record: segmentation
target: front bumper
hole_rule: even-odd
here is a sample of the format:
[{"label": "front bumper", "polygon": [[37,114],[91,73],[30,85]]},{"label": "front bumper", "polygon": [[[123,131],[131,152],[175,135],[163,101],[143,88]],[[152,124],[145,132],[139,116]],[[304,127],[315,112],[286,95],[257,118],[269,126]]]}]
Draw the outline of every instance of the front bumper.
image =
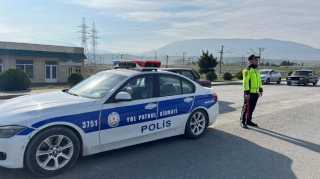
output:
[{"label": "front bumper", "polygon": [[0,165],[1,167],[10,168],[23,168],[23,164],[24,154],[26,147],[29,141],[29,140],[28,136],[14,136],[10,138],[4,138],[6,139],[1,138],[0,141],[0,152],[2,152],[6,154],[6,159],[4,160],[0,160]]},{"label": "front bumper", "polygon": [[287,83],[298,84],[304,84],[305,82],[305,80],[299,80],[301,79],[297,80],[286,80]]},{"label": "front bumper", "polygon": [[217,101],[213,106],[208,109],[208,114],[209,118],[208,125],[209,126],[215,123],[217,119],[217,117],[219,114],[219,101]]}]

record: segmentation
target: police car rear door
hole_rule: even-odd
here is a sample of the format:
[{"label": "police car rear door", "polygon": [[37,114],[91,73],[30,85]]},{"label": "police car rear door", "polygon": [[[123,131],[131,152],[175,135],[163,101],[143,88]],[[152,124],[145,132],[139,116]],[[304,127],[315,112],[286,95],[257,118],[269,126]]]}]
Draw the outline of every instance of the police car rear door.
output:
[{"label": "police car rear door", "polygon": [[158,77],[159,88],[158,111],[158,118],[159,124],[165,124],[163,128],[157,130],[157,132],[167,130],[175,130],[179,128],[183,130],[186,123],[187,119],[190,114],[190,111],[194,101],[195,93],[195,85],[188,80],[185,79],[176,75],[166,74],[159,74]]},{"label": "police car rear door", "polygon": [[111,99],[114,99],[115,95],[121,92],[125,92],[130,94],[133,100],[129,101],[124,101],[118,102],[114,101],[108,102],[102,106],[101,116],[100,137],[101,145],[109,144],[117,142],[140,137],[144,135],[152,134],[155,130],[155,126],[148,127],[149,125],[154,123],[157,118],[157,97],[155,97],[155,89],[154,82],[156,77],[151,74],[146,74],[142,75],[136,76],[130,79],[121,86],[111,97]]}]

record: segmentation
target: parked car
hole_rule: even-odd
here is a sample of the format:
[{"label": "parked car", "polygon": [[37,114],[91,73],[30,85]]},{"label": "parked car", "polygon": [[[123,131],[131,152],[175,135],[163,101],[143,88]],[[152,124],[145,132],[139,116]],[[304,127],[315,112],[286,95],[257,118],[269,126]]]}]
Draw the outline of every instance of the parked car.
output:
[{"label": "parked car", "polygon": [[312,70],[295,70],[291,75],[286,78],[287,84],[287,85],[296,84],[301,85],[299,84],[304,84],[306,87],[309,83],[313,83],[311,84],[316,85],[319,80],[319,76]]},{"label": "parked car", "polygon": [[211,88],[211,81],[207,80],[204,80],[200,79],[200,75],[195,70],[191,69],[175,68],[161,68],[160,70],[164,71],[168,71],[180,74],[194,81],[204,87],[208,87]]},{"label": "parked car", "polygon": [[193,139],[200,138],[205,132],[207,127],[215,122],[219,113],[219,106],[218,97],[213,88],[206,88],[183,76],[166,71],[156,71],[161,67],[161,62],[153,60],[144,61],[138,60],[116,62],[115,69],[103,71],[96,74],[69,89],[34,95],[28,95],[8,100],[0,105],[0,166],[8,168],[27,168],[35,174],[44,177],[59,175],[73,166],[79,156],[86,156],[102,152],[182,134]]},{"label": "parked car", "polygon": [[277,84],[280,84],[281,82],[281,74],[278,70],[270,69],[263,69],[259,71],[261,72],[260,73],[261,79],[263,84],[269,84],[271,82],[277,82]]}]

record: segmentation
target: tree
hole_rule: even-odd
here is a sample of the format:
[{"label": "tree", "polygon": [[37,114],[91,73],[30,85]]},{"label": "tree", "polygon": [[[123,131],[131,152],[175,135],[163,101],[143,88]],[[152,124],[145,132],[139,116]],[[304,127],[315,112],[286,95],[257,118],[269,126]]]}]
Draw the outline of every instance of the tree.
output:
[{"label": "tree", "polygon": [[265,66],[270,66],[270,63],[268,62],[266,62]]},{"label": "tree", "polygon": [[214,67],[216,67],[219,63],[216,58],[213,57],[212,52],[210,55],[207,49],[207,52],[202,51],[203,54],[202,55],[198,60],[199,72],[201,74],[208,74],[206,73],[210,71],[215,72]]}]

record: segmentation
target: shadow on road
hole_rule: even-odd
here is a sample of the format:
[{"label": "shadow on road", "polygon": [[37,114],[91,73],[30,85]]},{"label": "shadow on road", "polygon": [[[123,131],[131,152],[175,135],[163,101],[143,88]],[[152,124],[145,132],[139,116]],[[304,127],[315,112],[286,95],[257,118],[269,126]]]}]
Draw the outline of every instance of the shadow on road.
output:
[{"label": "shadow on road", "polygon": [[[55,179],[70,178],[84,179],[113,178],[135,178],[140,179],[144,178],[161,179],[178,179],[193,178],[191,179],[226,178],[248,179],[253,178],[265,179],[276,178],[287,178],[294,179],[296,177],[291,169],[292,161],[291,159],[279,153],[264,148],[252,142],[234,135],[216,129],[208,128],[204,136],[197,140],[192,140],[179,136],[160,140],[98,154],[82,158],[77,161],[74,167],[65,173],[55,177]],[[13,179],[24,178],[35,178],[27,169],[10,169],[0,168],[1,177]]]},{"label": "shadow on road", "polygon": [[235,103],[224,101],[219,101],[219,113],[222,114],[231,112],[236,111],[236,108],[231,107],[230,105]]},{"label": "shadow on road", "polygon": [[266,129],[260,128],[250,128],[253,130],[263,134],[268,135],[275,138],[291,143],[295,145],[297,145],[305,148],[315,152],[320,153],[320,145],[316,144],[306,141],[298,139],[288,136],[272,131]]}]

